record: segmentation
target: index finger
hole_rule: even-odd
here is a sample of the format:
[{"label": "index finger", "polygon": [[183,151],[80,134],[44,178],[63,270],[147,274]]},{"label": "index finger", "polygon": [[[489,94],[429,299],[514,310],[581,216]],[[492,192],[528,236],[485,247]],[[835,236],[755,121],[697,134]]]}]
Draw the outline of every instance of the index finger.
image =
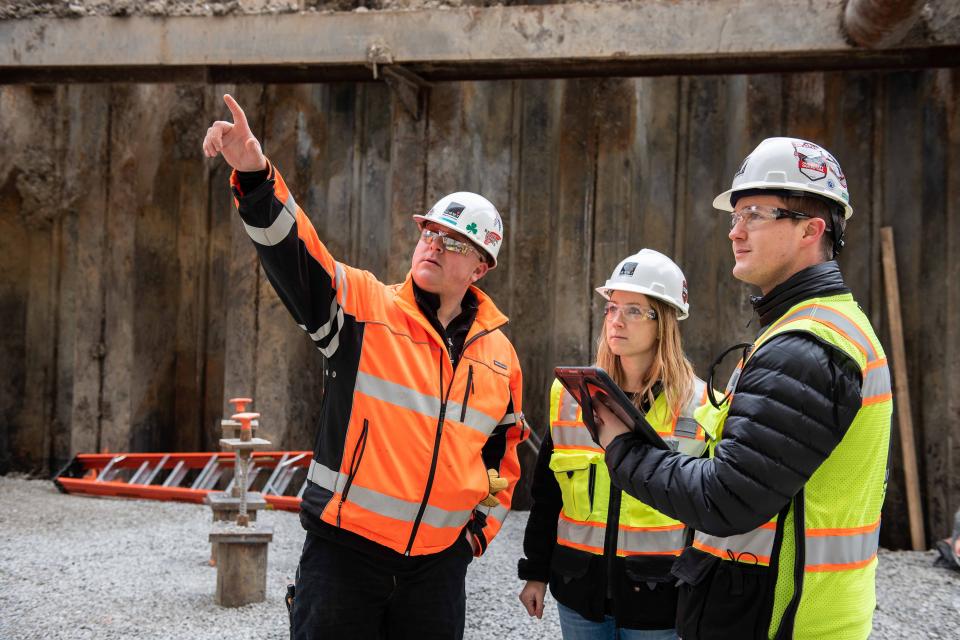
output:
[{"label": "index finger", "polygon": [[244,112],[240,106],[230,94],[224,94],[223,98],[233,117],[235,124],[240,125],[244,127],[248,126]]}]

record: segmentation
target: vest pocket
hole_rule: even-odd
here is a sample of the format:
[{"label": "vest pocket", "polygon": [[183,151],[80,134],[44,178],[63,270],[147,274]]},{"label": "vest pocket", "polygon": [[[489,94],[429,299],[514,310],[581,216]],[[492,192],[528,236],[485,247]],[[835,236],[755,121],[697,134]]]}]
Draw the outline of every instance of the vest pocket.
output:
[{"label": "vest pocket", "polygon": [[627,622],[647,628],[665,629],[674,627],[677,608],[678,590],[675,585],[677,579],[670,573],[675,557],[654,555],[650,556],[638,555],[622,557],[623,570],[617,578],[618,590],[615,600],[615,610],[617,619],[622,623]]},{"label": "vest pocket", "polygon": [[671,573],[681,581],[677,617],[677,633],[685,640],[706,640],[766,638],[770,619],[769,600],[772,584],[772,574],[767,566],[722,559],[692,547],[687,547],[674,564]]},{"label": "vest pocket", "polygon": [[596,475],[594,460],[597,456],[582,454],[560,454],[554,453],[549,464],[550,468],[555,474],[556,480],[561,490],[563,505],[563,512],[570,518],[581,521],[586,520],[590,515],[592,508],[593,494]]}]

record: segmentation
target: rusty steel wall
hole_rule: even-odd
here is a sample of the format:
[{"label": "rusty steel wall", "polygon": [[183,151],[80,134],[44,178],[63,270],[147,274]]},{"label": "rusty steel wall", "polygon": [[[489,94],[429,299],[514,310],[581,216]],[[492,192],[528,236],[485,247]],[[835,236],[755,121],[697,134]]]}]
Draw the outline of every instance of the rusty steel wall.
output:
[{"label": "rusty steel wall", "polygon": [[[392,282],[404,278],[417,231],[408,217],[448,191],[466,189],[486,194],[504,213],[507,236],[499,267],[481,283],[507,315],[525,375],[525,412],[538,431],[546,429],[548,388],[555,363],[589,363],[599,325],[599,298],[591,292],[622,256],[648,246],[673,256],[687,273],[693,311],[683,327],[687,351],[701,376],[720,349],[754,336],[748,288],[732,278],[726,218],[711,209],[712,196],[725,189],[742,159],[763,137],[788,134],[817,140],[837,155],[848,177],[855,211],[841,265],[857,297],[889,345],[879,255],[879,228],[891,224],[896,234],[906,345],[927,530],[931,539],[947,535],[960,496],[960,243],[960,71],[930,70],[915,72],[844,72],[777,75],[440,83],[432,89],[424,116],[415,120],[383,84],[0,86],[0,132],[7,145],[0,162],[0,363],[0,469],[51,473],[78,451],[214,450],[226,397],[253,394],[266,436],[283,448],[310,448],[321,401],[322,359],[289,317],[263,275],[232,206],[224,163],[203,159],[199,145],[208,123],[227,114],[218,96],[232,91],[246,109],[254,129],[334,255]],[[895,432],[883,543],[894,548],[909,545],[899,439]],[[524,448],[525,469],[532,469],[532,452]],[[527,505],[526,477],[517,503]]]}]

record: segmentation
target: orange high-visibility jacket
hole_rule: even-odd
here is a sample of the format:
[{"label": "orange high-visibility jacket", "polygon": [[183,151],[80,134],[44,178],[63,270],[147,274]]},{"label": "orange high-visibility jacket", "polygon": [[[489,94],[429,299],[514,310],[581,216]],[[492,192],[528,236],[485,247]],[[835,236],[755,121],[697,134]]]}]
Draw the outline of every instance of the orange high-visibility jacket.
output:
[{"label": "orange high-visibility jacket", "polygon": [[[337,262],[319,239],[308,217],[298,206],[272,163],[265,183],[248,194],[241,194],[236,172],[230,177],[243,223],[255,246],[266,274],[289,311],[327,359],[322,416],[301,508],[318,518],[406,555],[436,554],[456,542],[468,522],[483,550],[499,529],[510,506],[512,493],[520,472],[516,447],[527,435],[521,412],[522,376],[516,353],[501,328],[508,320],[482,291],[472,287],[478,301],[477,315],[465,341],[459,363],[454,370],[444,342],[416,304],[410,275],[403,284],[385,285],[369,273]],[[488,494],[487,468],[497,469],[510,485],[496,496],[500,504],[491,508],[479,504]]]}]

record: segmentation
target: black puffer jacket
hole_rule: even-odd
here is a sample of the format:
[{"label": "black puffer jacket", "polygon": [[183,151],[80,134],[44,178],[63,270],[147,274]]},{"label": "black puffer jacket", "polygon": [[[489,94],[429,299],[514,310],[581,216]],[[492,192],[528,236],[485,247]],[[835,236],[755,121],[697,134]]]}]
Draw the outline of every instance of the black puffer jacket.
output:
[{"label": "black puffer jacket", "polygon": [[[678,453],[654,449],[629,432],[616,438],[606,450],[606,460],[613,482],[638,499],[700,531],[721,537],[749,532],[777,514],[802,487],[842,439],[861,405],[861,373],[855,362],[845,354],[805,333],[781,334],[765,343],[748,361],[741,374],[735,400],[724,425],[723,436],[712,458],[694,458]],[[800,271],[762,298],[753,301],[764,328],[802,300],[848,292],[835,262],[828,262]]]}]

